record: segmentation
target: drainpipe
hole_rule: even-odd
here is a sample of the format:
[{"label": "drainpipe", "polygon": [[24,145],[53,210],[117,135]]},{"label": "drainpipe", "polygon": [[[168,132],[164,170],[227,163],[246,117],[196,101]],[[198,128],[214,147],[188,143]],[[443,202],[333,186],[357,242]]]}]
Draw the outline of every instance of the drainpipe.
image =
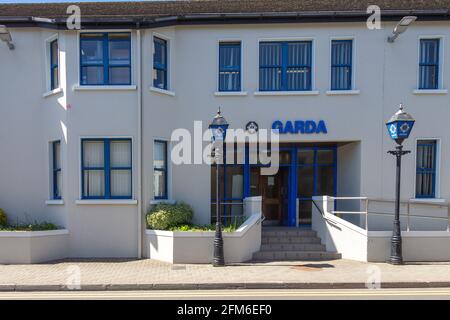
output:
[{"label": "drainpipe", "polygon": [[136,65],[137,71],[136,70],[137,78],[137,94],[138,92],[137,101],[137,140],[136,138],[137,144],[137,196],[138,200],[137,221],[137,241],[138,239],[137,248],[137,255],[138,259],[142,258],[142,244],[143,240],[142,235],[142,208],[143,210],[142,201],[142,134],[142,87],[141,60],[141,30],[139,30],[139,24],[137,24],[137,67]]}]

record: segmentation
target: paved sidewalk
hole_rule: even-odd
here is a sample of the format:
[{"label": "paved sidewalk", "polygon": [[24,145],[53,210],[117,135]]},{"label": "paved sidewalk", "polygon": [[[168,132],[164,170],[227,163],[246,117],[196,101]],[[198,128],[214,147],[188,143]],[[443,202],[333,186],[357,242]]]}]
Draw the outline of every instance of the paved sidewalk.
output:
[{"label": "paved sidewalk", "polygon": [[302,261],[294,262],[248,263],[216,268],[209,265],[174,265],[153,260],[65,260],[45,264],[25,265],[0,265],[0,291],[21,291],[34,290],[38,291],[61,290],[68,290],[67,284],[77,284],[77,279],[81,279],[81,290],[125,290],[178,289],[234,289],[238,288],[257,289],[270,289],[293,288],[298,289],[365,288],[368,282],[376,281],[380,275],[382,288],[401,288],[450,287],[450,263],[420,263],[397,266],[381,263],[365,263],[346,260],[339,260],[319,262]]}]

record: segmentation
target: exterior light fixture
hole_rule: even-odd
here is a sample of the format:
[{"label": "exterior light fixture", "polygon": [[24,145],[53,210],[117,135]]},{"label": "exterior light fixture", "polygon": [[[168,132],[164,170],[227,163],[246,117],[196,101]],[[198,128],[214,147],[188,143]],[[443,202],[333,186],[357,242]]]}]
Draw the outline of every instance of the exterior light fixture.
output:
[{"label": "exterior light fixture", "polygon": [[10,33],[6,26],[2,25],[0,25],[0,40],[4,41],[7,45],[10,50],[12,50],[14,49],[14,45],[12,42],[12,38]]},{"label": "exterior light fixture", "polygon": [[224,257],[224,253],[222,231],[220,208],[219,179],[219,173],[221,150],[223,150],[223,144],[226,136],[226,132],[229,125],[225,119],[221,114],[220,107],[218,111],[208,128],[212,131],[212,140],[213,146],[212,153],[212,157],[216,165],[216,225],[214,243],[214,249],[213,266],[217,267],[225,265]]},{"label": "exterior light fixture", "polygon": [[391,34],[388,38],[388,42],[393,43],[398,36],[406,31],[409,25],[414,22],[417,18],[417,16],[404,16],[400,21],[394,28],[392,35]]},{"label": "exterior light fixture", "polygon": [[388,153],[396,156],[396,185],[395,208],[395,212],[393,226],[393,232],[391,240],[391,253],[389,262],[392,264],[399,265],[403,263],[402,252],[402,244],[400,220],[400,203],[401,169],[401,158],[402,156],[411,152],[404,150],[402,144],[409,136],[414,125],[415,121],[411,115],[405,112],[402,104],[400,104],[398,112],[394,114],[386,124],[388,132],[391,138],[397,143],[396,150],[388,151]]}]

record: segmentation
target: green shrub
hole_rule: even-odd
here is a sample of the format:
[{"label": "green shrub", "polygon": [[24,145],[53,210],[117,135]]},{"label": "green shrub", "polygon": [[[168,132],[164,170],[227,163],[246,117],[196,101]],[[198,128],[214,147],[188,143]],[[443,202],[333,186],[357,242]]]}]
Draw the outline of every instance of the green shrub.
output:
[{"label": "green shrub", "polygon": [[146,216],[147,220],[147,224],[148,228],[158,230],[166,230],[183,225],[189,225],[193,217],[193,212],[192,208],[188,205],[184,203],[179,203],[171,204],[165,203],[161,203],[154,206]]},{"label": "green shrub", "polygon": [[36,223],[28,224],[24,224],[4,225],[0,225],[0,231],[45,231],[61,229],[59,227],[52,223],[44,222],[34,222]]},{"label": "green shrub", "polygon": [[6,214],[3,210],[3,209],[0,208],[0,226],[6,226],[8,222],[7,223],[7,218]]}]

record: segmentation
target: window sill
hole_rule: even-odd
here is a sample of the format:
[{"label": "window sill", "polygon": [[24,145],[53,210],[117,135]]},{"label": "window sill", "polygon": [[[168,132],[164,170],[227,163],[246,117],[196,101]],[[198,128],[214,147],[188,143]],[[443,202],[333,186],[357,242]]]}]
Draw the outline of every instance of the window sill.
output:
[{"label": "window sill", "polygon": [[135,205],[137,204],[137,200],[131,199],[100,199],[96,200],[92,199],[86,200],[88,199],[84,200],[77,200],[76,199],[75,204],[80,205]]},{"label": "window sill", "polygon": [[74,91],[130,91],[137,90],[137,86],[135,85],[97,85],[99,86],[93,85],[75,85],[73,88]]},{"label": "window sill", "polygon": [[448,90],[446,89],[435,89],[431,90],[425,89],[418,89],[413,91],[413,94],[418,95],[437,95],[448,94]]},{"label": "window sill", "polygon": [[256,96],[304,96],[319,95],[320,92],[315,90],[316,91],[258,91],[254,92],[255,97]]},{"label": "window sill", "polygon": [[232,91],[226,92],[228,91],[218,92],[220,91],[214,93],[214,95],[218,97],[227,97],[232,96],[230,97],[237,96],[247,96],[247,92],[241,91]]},{"label": "window sill", "polygon": [[174,204],[176,202],[175,200],[167,199],[152,199],[154,200],[150,200],[150,204],[153,205],[159,204],[162,203]]},{"label": "window sill", "polygon": [[175,96],[175,92],[167,90],[154,87],[150,87],[149,90],[153,92],[165,95],[171,96]]},{"label": "window sill", "polygon": [[411,201],[409,202],[414,203],[435,203],[439,204],[440,203],[444,204],[446,203],[446,199],[438,198],[414,198],[409,200]]},{"label": "window sill", "polygon": [[44,98],[54,95],[58,94],[63,92],[63,89],[61,88],[57,88],[50,91],[46,92],[41,96]]},{"label": "window sill", "polygon": [[358,95],[360,94],[360,90],[328,90],[330,91],[326,91],[326,95]]},{"label": "window sill", "polygon": [[64,205],[64,200],[60,199],[52,199],[50,200],[46,200],[45,203],[47,205]]}]

